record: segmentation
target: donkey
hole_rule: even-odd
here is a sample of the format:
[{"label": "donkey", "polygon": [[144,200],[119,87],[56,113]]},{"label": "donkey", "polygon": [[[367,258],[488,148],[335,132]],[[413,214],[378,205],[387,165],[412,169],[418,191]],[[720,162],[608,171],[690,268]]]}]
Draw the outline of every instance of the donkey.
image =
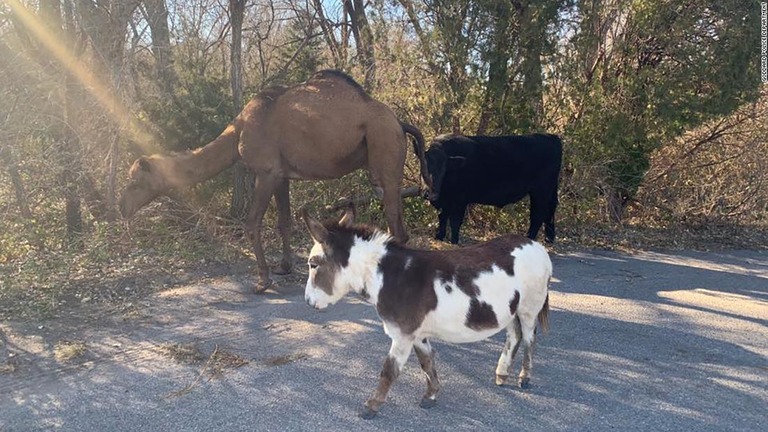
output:
[{"label": "donkey", "polygon": [[359,415],[366,419],[373,418],[384,403],[391,386],[400,373],[413,348],[427,379],[427,389],[420,403],[421,408],[429,408],[435,405],[440,385],[435,367],[435,352],[430,343],[431,337],[453,343],[479,342],[506,328],[507,339],[496,367],[496,385],[502,385],[507,382],[513,359],[522,341],[523,359],[517,384],[524,389],[529,387],[536,319],[545,330],[548,326],[548,286],[553,266],[546,250],[541,244],[522,236],[508,235],[484,243],[453,250],[433,251],[411,249],[402,245],[389,235],[376,229],[354,223],[354,208],[349,208],[338,222],[320,223],[303,210],[302,215],[314,242],[308,261],[309,273],[305,291],[305,301],[315,309],[325,309],[353,290],[376,308],[386,333],[393,342],[384,363],[377,388]]}]

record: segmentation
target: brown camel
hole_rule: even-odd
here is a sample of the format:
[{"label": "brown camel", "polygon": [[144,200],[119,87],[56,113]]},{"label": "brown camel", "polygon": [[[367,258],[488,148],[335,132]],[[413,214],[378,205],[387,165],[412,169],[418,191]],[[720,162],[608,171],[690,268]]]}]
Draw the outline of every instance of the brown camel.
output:
[{"label": "brown camel", "polygon": [[264,291],[271,283],[261,240],[261,223],[271,197],[275,197],[278,213],[278,227],[283,247],[282,261],[273,271],[279,274],[291,272],[292,258],[290,248],[291,216],[289,200],[289,179],[307,179],[312,180],[338,178],[360,168],[367,167],[371,181],[382,198],[389,231],[397,240],[404,243],[408,238],[403,224],[401,195],[400,191],[406,155],[406,133],[415,137],[414,149],[419,159],[422,178],[425,186],[431,188],[424,155],[424,138],[416,127],[399,121],[386,105],[373,99],[350,76],[338,71],[320,71],[304,83],[295,86],[269,89],[254,97],[220,136],[205,146],[184,154],[168,156],[154,155],[137,159],[129,170],[130,180],[119,201],[121,214],[127,218],[161,194],[206,180],[242,159],[256,176],[252,202],[246,224],[256,259],[258,280],[255,291]]}]

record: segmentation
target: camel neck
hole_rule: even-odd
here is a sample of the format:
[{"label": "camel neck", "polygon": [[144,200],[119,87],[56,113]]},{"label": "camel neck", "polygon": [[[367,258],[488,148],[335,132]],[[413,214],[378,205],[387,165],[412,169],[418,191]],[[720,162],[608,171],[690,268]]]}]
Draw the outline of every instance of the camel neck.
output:
[{"label": "camel neck", "polygon": [[230,124],[219,137],[205,146],[169,159],[170,163],[168,181],[172,187],[177,188],[192,185],[211,178],[236,162],[239,158],[237,147],[239,133],[234,125]]}]

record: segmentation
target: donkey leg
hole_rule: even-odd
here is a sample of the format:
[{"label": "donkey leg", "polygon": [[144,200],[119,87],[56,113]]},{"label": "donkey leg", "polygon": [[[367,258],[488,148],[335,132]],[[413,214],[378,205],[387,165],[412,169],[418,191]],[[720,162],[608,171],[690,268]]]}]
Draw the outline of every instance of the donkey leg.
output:
[{"label": "donkey leg", "polygon": [[292,227],[292,223],[290,210],[289,191],[290,184],[288,179],[282,179],[276,188],[274,196],[276,205],[278,212],[278,229],[282,242],[282,259],[279,265],[272,270],[276,274],[287,274],[291,272],[293,264],[293,258],[291,250],[290,241]]},{"label": "donkey leg", "polygon": [[510,369],[521,342],[522,337],[519,318],[516,315],[512,322],[507,327],[507,339],[497,364],[496,373],[496,385],[500,386],[506,383],[508,379]]},{"label": "donkey leg", "polygon": [[409,356],[413,345],[413,341],[408,339],[393,339],[391,347],[383,365],[377,388],[371,398],[367,400],[360,416],[365,419],[371,419],[376,416],[381,406],[385,403],[387,395],[391,386],[397,378]]},{"label": "donkey leg", "polygon": [[526,317],[522,316],[520,320],[522,338],[523,352],[522,367],[518,378],[518,382],[521,389],[526,389],[530,388],[530,377],[532,365],[532,360],[535,335],[535,328],[536,324],[535,317]]},{"label": "donkey leg", "polygon": [[436,403],[436,396],[441,386],[437,374],[435,367],[435,351],[433,350],[427,338],[414,342],[414,348],[422,369],[425,372],[427,381],[427,390],[420,403],[420,407],[425,408],[432,408]]},{"label": "donkey leg", "polygon": [[266,211],[271,197],[279,180],[278,178],[257,174],[253,194],[253,199],[246,224],[249,233],[252,246],[256,260],[258,281],[253,290],[258,293],[264,291],[270,286],[272,282],[269,275],[269,269],[267,265],[263,248],[261,237],[261,232],[263,217]]}]

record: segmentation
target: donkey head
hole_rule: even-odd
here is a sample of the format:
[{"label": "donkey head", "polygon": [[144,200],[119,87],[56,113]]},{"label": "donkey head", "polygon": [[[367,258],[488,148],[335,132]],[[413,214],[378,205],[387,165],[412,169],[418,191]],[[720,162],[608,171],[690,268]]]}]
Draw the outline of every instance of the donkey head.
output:
[{"label": "donkey head", "polygon": [[305,299],[309,305],[319,309],[323,309],[339,300],[351,290],[353,286],[344,278],[343,271],[348,265],[351,249],[354,243],[354,234],[348,228],[352,227],[355,217],[354,208],[349,207],[339,221],[323,224],[310,217],[305,209],[302,210],[302,216],[314,241],[314,245],[310,252],[308,261],[309,273],[305,291]]},{"label": "donkey head", "polygon": [[161,194],[166,191],[167,187],[160,161],[156,158],[141,157],[134,162],[129,171],[129,182],[122,194],[119,200],[119,207],[121,215],[125,218],[130,218],[140,209]]}]

